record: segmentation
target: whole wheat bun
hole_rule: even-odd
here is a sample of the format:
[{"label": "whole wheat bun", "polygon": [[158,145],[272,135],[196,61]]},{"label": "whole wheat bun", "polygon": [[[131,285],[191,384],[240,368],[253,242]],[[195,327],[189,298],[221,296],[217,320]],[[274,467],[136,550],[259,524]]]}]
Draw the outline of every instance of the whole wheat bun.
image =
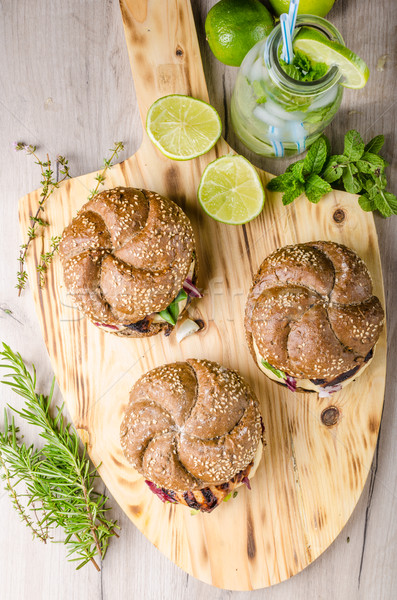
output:
[{"label": "whole wheat bun", "polygon": [[105,325],[110,329],[114,327],[113,333],[137,337],[153,335],[169,325],[165,323],[151,323],[140,329],[128,328],[118,332],[117,327],[139,323],[148,315],[166,309],[180,291],[195,257],[195,244],[193,231],[188,217],[175,203],[157,193],[141,189],[118,187],[98,194],[83,206],[71,223],[63,232],[59,250],[64,272],[64,282],[77,307],[96,325]]},{"label": "whole wheat bun", "polygon": [[255,346],[263,359],[274,367],[299,380],[320,380],[331,381],[343,374],[363,365],[378,339],[383,326],[384,312],[378,298],[372,295],[372,283],[366,265],[358,255],[346,246],[332,242],[317,241],[284,247],[275,251],[264,260],[255,278],[247,299],[245,318],[246,337],[252,356],[258,362]]},{"label": "whole wheat bun", "polygon": [[172,363],[151,370],[138,380],[131,391],[128,406],[125,411],[120,430],[122,449],[128,461],[148,480],[169,490],[199,490],[206,486],[225,483],[253,461],[262,433],[261,418],[256,397],[238,373],[223,367],[216,362],[190,359],[185,362]]}]

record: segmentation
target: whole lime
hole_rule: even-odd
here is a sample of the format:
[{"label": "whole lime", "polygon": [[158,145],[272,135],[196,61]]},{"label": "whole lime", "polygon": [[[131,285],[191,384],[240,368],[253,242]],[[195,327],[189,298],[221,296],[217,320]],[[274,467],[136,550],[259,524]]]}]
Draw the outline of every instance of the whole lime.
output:
[{"label": "whole lime", "polygon": [[247,52],[260,40],[268,36],[274,25],[273,18],[268,10],[257,0],[220,0],[208,13],[205,24],[206,35],[211,49],[218,60],[225,64],[233,66],[239,66]]},{"label": "whole lime", "polygon": [[[325,17],[331,9],[334,4],[335,0],[300,0],[298,14],[310,14]],[[269,0],[272,7],[277,15],[284,13],[288,13],[289,7],[289,0]]]}]

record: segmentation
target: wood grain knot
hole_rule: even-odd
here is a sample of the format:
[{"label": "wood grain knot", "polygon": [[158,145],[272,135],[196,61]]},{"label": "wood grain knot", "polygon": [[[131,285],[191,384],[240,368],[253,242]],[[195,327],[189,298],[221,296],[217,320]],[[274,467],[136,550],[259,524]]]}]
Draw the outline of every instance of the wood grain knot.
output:
[{"label": "wood grain knot", "polygon": [[83,444],[89,447],[90,443],[90,435],[88,429],[85,427],[76,427],[76,430]]},{"label": "wood grain knot", "polygon": [[325,426],[330,427],[336,424],[339,420],[340,416],[340,412],[338,408],[334,406],[330,406],[323,410],[321,414],[321,420],[322,422]]},{"label": "wood grain knot", "polygon": [[333,216],[333,220],[337,223],[342,223],[345,219],[346,216],[344,210],[340,209],[338,209],[334,212]]},{"label": "wood grain knot", "polygon": [[175,52],[177,57],[180,58],[184,56],[184,52],[183,48],[179,45],[178,45]]}]

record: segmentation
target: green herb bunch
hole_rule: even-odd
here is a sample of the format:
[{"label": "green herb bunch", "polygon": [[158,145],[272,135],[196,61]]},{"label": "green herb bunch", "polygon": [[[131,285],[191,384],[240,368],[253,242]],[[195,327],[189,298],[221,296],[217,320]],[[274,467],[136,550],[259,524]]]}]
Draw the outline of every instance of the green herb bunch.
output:
[{"label": "green herb bunch", "polygon": [[10,422],[5,410],[4,431],[0,433],[0,468],[5,487],[22,521],[31,529],[33,536],[45,542],[52,539],[51,532],[56,527],[61,527],[65,534],[64,542],[68,549],[69,560],[78,561],[78,569],[90,562],[100,571],[96,558],[103,560],[111,537],[116,535],[117,524],[107,518],[107,497],[94,490],[95,480],[99,477],[97,469],[93,468],[76,432],[71,425],[66,423],[61,407],[51,407],[54,389],[54,379],[48,397],[36,392],[36,373],[33,366],[33,375],[28,371],[19,353],[15,353],[5,343],[0,354],[3,362],[0,366],[9,369],[3,382],[26,400],[23,410],[9,408],[27,423],[37,426],[44,441],[43,447],[39,449],[32,445],[28,446],[19,439],[19,430],[15,425],[14,416]]},{"label": "green herb bunch", "polygon": [[343,189],[348,192],[360,195],[358,202],[362,209],[366,211],[378,210],[385,218],[397,213],[397,199],[395,195],[386,191],[387,181],[384,173],[387,163],[379,154],[384,142],[384,136],[378,135],[365,145],[358,131],[352,130],[345,134],[343,155],[330,155],[330,144],[328,138],[323,134],[309,149],[305,158],[292,163],[287,169],[285,173],[271,180],[267,186],[269,190],[283,193],[282,200],[284,205],[289,204],[304,193],[310,202],[317,203],[322,197],[333,189]]}]

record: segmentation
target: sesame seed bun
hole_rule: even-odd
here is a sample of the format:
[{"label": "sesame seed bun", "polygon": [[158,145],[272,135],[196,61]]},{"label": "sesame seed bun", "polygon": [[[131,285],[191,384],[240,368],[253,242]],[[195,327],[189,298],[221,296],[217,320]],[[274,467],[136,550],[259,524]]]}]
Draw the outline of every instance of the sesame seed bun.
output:
[{"label": "sesame seed bun", "polygon": [[85,204],[63,233],[59,249],[64,271],[65,284],[77,307],[95,324],[112,333],[137,337],[153,335],[168,327],[167,323],[145,323],[139,326],[148,316],[166,309],[180,291],[193,263],[193,279],[197,273],[194,234],[188,218],[176,204],[154,192],[139,189],[118,187],[98,194]]},{"label": "sesame seed bun", "polygon": [[129,404],[125,412],[120,431],[122,449],[128,461],[148,480],[158,486],[175,491],[200,490],[208,486],[219,485],[229,481],[253,461],[262,435],[261,417],[256,397],[237,372],[227,369],[216,363],[205,360],[190,359],[185,362],[168,364],[151,370],[137,381],[131,391]]},{"label": "sesame seed bun", "polygon": [[[339,381],[350,381],[359,374],[372,356],[374,347],[383,328],[384,312],[378,298],[372,295],[372,282],[366,265],[358,255],[346,246],[332,242],[319,241],[283,247],[277,250],[265,259],[255,277],[247,299],[245,319],[246,336],[251,353],[261,370],[266,371],[262,363],[262,359],[274,368],[297,380],[298,391],[318,391]],[[269,374],[276,381],[278,376]]]}]

